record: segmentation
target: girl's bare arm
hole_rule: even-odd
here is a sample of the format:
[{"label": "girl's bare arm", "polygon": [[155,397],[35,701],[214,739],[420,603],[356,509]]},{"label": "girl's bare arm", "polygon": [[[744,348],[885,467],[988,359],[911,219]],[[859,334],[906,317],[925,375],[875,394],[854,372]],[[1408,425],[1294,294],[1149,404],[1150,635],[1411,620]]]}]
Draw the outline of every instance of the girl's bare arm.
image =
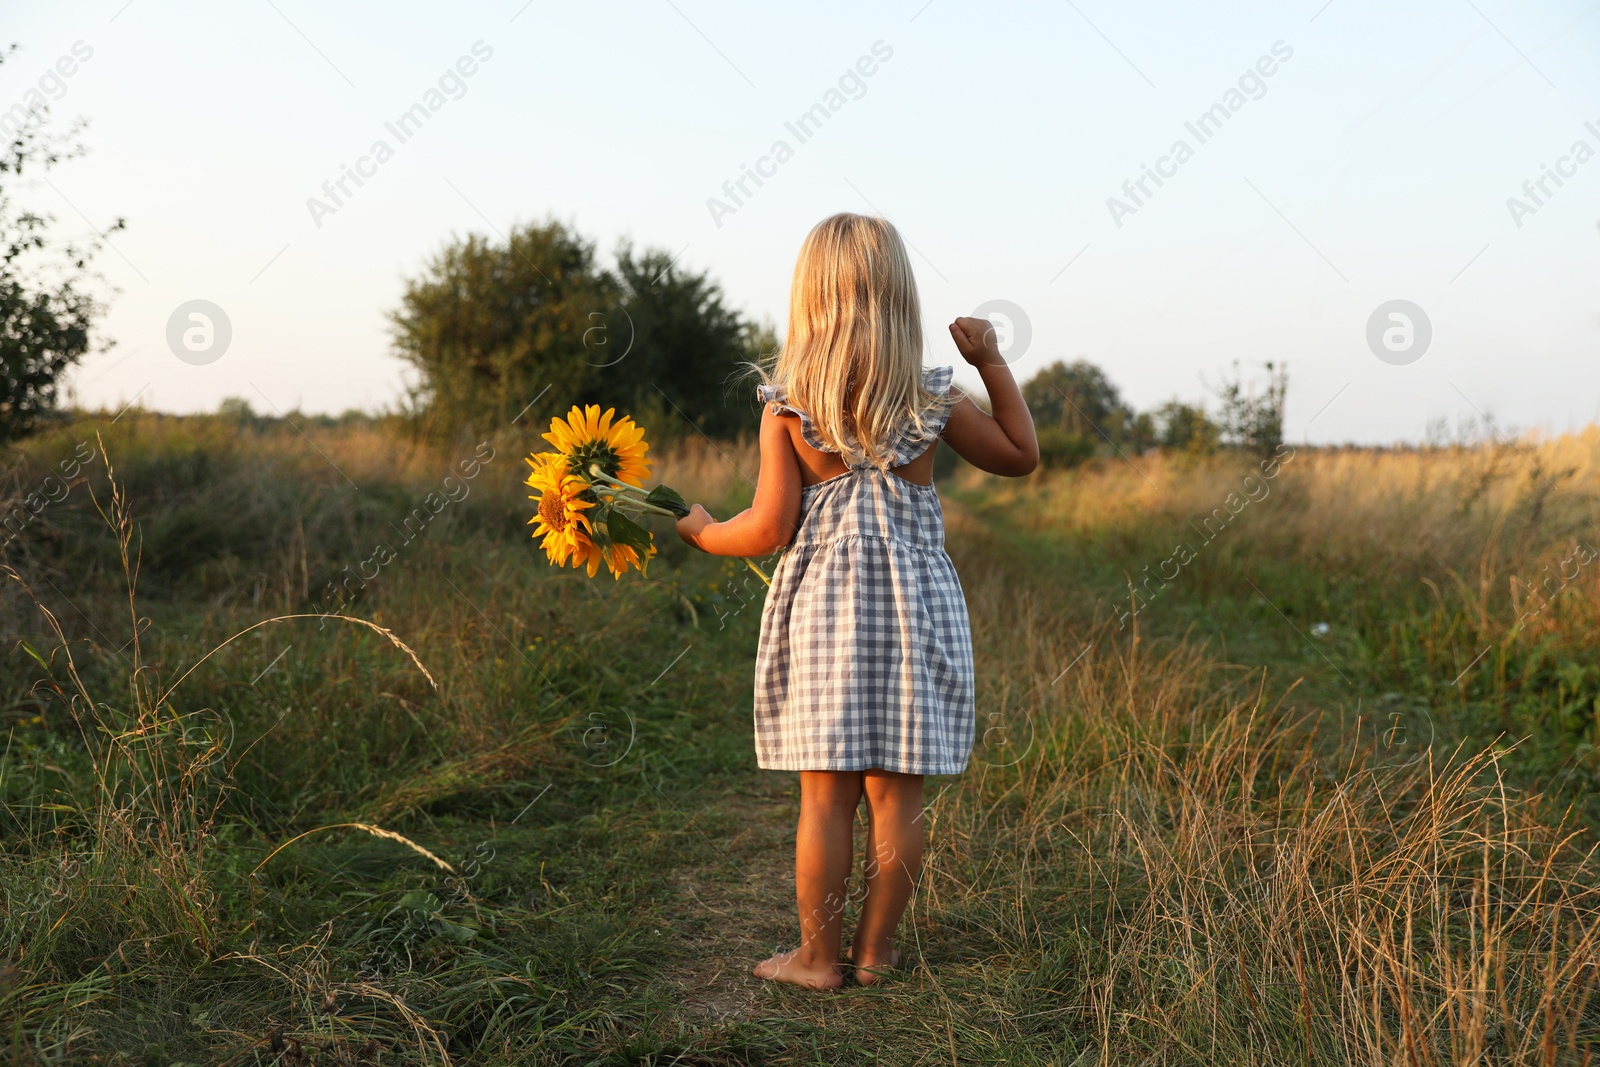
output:
[{"label": "girl's bare arm", "polygon": [[795,533],[800,512],[801,480],[799,464],[789,432],[779,417],[764,407],[760,431],[761,466],[754,500],[750,508],[723,522],[716,522],[701,505],[695,503],[689,515],[677,521],[677,530],[681,538],[692,546],[715,555],[749,557],[766,555],[788,545]]},{"label": "girl's bare arm", "polygon": [[984,471],[1005,476],[1024,476],[1038,467],[1039,450],[1030,413],[1012,374],[999,352],[992,324],[982,319],[963,317],[950,324],[950,332],[963,358],[979,372],[991,401],[992,415],[985,412],[963,394],[951,410],[942,438],[963,458]]}]

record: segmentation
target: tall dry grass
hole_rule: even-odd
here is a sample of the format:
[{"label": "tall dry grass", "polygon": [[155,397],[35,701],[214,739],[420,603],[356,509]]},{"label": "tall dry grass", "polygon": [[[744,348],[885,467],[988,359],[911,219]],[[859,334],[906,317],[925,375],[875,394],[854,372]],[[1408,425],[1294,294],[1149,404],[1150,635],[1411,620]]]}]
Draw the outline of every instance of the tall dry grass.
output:
[{"label": "tall dry grass", "polygon": [[[1037,526],[1091,540],[1148,526],[1154,518],[1191,529],[1187,535],[1201,548],[1208,538],[1225,545],[1227,527],[1247,528],[1250,548],[1292,551],[1298,559],[1332,568],[1376,568],[1407,580],[1439,572],[1442,566],[1471,572],[1475,595],[1510,594],[1515,582],[1530,583],[1550,554],[1570,547],[1575,538],[1600,543],[1600,428],[1591,427],[1577,434],[1486,442],[1474,447],[1399,449],[1317,449],[1287,446],[1266,473],[1263,464],[1226,454],[1205,460],[1167,452],[1099,462],[1081,469],[1019,485],[996,487],[998,502],[1014,508]],[[1230,514],[1229,497],[1249,502]]]},{"label": "tall dry grass", "polygon": [[[1338,663],[1336,683],[1352,698],[1386,696],[1413,706],[1406,714],[1481,744],[1498,737],[1521,745],[1514,762],[1542,786],[1555,782],[1600,814],[1600,714],[1600,428],[1556,437],[1487,440],[1479,445],[1416,449],[1294,449],[1264,470],[1259,462],[1226,455],[1206,459],[1160,454],[1106,461],[1027,484],[985,487],[986,506],[1014,517],[1040,537],[1055,538],[1078,559],[1116,573],[1118,588],[1094,590],[1106,612],[1126,617],[1134,606],[1205,603],[1211,635],[1229,643],[1250,603],[1267,616],[1260,629],[1282,631],[1317,664]],[[1311,640],[1318,622],[1331,623],[1331,632]]]},{"label": "tall dry grass", "polygon": [[[967,1017],[998,1019],[1020,1050],[1068,1046],[1116,1063],[1587,1064],[1600,1027],[1593,998],[1600,948],[1600,874],[1587,828],[1566,822],[1560,809],[1507,784],[1498,750],[1454,751],[1377,745],[1370,733],[1337,737],[1337,724],[1296,701],[1289,679],[1261,669],[1229,666],[1183,642],[1143,639],[1091,619],[1041,573],[1010,567],[974,531],[959,552],[980,655],[979,749],[958,791],[938,807],[917,925],[927,937],[949,928],[976,962],[938,985],[952,1003],[969,982],[983,1005]],[[1020,961],[1027,980],[1001,980]]]}]

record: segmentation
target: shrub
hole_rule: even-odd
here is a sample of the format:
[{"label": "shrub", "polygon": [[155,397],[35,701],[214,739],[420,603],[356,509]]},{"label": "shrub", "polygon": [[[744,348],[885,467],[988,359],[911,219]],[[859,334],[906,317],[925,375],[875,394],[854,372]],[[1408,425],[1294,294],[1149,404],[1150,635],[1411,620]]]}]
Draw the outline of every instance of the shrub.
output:
[{"label": "shrub", "polygon": [[1095,443],[1089,437],[1052,427],[1044,427],[1037,431],[1041,466],[1053,469],[1064,469],[1074,467],[1092,457],[1095,451]]}]

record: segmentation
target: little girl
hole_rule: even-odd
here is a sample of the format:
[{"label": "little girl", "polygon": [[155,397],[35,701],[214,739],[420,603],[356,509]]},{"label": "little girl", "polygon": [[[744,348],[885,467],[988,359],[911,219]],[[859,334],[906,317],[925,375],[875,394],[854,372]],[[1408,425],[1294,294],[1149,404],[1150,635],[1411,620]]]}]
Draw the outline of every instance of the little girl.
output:
[{"label": "little girl", "polygon": [[841,213],[818,223],[805,240],[794,271],[787,340],[763,375],[760,477],[750,509],[717,523],[699,504],[677,526],[684,541],[711,554],[752,557],[789,547],[775,570],[761,619],[754,706],[757,759],[762,768],[800,772],[801,806],[795,854],[801,945],[758,964],[755,976],[824,989],[842,985],[841,933],[855,812],[864,793],[868,807],[864,899],[849,958],[859,982],[871,985],[900,961],[892,939],[917,879],[923,847],[923,775],[963,772],[975,734],[972,645],[964,596],[944,544],[942,507],[931,483],[935,449],[940,437],[972,465],[998,475],[1023,476],[1034,470],[1039,455],[1031,417],[986,320],[959,317],[949,328],[958,349],[984,380],[993,415],[951,387],[952,368],[923,369],[920,305],[910,264],[897,231],[886,220]]}]

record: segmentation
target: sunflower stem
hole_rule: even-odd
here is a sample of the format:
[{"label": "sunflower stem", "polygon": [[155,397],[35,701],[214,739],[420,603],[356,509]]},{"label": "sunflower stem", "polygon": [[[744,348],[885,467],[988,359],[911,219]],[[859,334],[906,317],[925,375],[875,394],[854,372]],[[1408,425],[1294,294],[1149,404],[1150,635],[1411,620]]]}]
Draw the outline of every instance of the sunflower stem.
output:
[{"label": "sunflower stem", "polygon": [[589,472],[592,481],[606,483],[611,487],[632,492],[645,493],[646,491],[641,488],[619,480],[608,475],[599,469],[597,465],[590,465]]},{"label": "sunflower stem", "polygon": [[[678,516],[674,512],[645,502],[643,498],[648,491],[613,478],[600,471],[596,465],[591,465],[589,471],[591,478],[591,488],[598,492],[610,492],[613,506],[636,510],[640,513],[656,514],[677,520]],[[747,566],[770,588],[771,577],[750,558],[742,557]]]},{"label": "sunflower stem", "polygon": [[659,515],[676,520],[679,516],[666,509],[633,501],[628,501],[624,503],[618,503],[613,505],[625,510],[636,509],[638,513],[645,513]]},{"label": "sunflower stem", "polygon": [[641,514],[646,513],[664,516],[675,520],[680,517],[677,513],[647,502],[648,491],[641,487],[631,485],[606,475],[591,464],[591,491],[610,493],[613,506],[624,506],[637,509]]},{"label": "sunflower stem", "polygon": [[[617,499],[620,493],[606,499],[613,505],[626,511],[631,510],[639,514],[653,514],[675,519],[679,517],[674,512],[636,499],[625,497],[621,500]],[[606,491],[601,487],[601,491]]]}]

